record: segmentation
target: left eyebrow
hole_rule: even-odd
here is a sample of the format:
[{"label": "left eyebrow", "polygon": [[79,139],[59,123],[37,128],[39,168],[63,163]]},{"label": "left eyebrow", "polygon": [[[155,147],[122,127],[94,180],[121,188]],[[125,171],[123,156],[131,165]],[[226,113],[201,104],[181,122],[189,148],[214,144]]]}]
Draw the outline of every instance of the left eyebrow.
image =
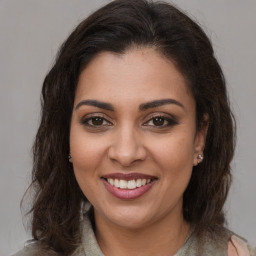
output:
[{"label": "left eyebrow", "polygon": [[183,104],[176,100],[172,99],[160,99],[162,100],[157,100],[141,104],[139,107],[139,110],[143,111],[151,108],[154,108],[168,104],[174,104],[184,109],[185,111],[185,108]]}]

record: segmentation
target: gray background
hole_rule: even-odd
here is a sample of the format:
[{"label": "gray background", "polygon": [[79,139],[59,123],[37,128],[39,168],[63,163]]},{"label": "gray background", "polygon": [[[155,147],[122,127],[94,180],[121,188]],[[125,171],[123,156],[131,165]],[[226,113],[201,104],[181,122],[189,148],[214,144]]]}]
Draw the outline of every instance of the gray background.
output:
[{"label": "gray background", "polygon": [[[31,147],[38,124],[40,108],[39,99],[42,81],[46,73],[50,68],[58,48],[79,21],[103,4],[110,1],[90,0],[0,0],[0,123],[0,163],[1,167],[0,186],[0,255],[7,255],[14,252],[23,246],[24,241],[30,237],[25,233],[20,212],[19,203],[28,184],[31,167]],[[256,149],[255,137],[256,123],[255,113],[256,109],[256,88],[255,84],[256,64],[256,0],[178,0],[172,1],[185,10],[202,25],[212,40],[217,55],[227,79],[229,92],[233,109],[238,120],[238,140],[236,153],[233,165],[234,181],[226,207],[230,228],[247,239],[256,246],[256,173],[255,169]]]}]

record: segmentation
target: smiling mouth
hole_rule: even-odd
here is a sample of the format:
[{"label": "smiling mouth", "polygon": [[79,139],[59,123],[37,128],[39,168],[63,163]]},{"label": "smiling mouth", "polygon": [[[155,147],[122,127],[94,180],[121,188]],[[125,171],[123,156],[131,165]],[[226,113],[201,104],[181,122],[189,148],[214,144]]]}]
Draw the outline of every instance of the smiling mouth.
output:
[{"label": "smiling mouth", "polygon": [[113,174],[108,174],[101,177],[105,186],[105,187],[111,194],[120,199],[126,200],[135,199],[142,196],[143,195],[148,191],[149,191],[154,184],[155,184],[158,179],[157,177],[149,175],[138,173],[111,173]]},{"label": "smiling mouth", "polygon": [[157,177],[152,176],[143,174],[135,173],[124,174],[120,173],[117,173],[113,174],[109,174],[102,177],[101,178],[105,187],[109,193],[118,198],[124,200],[130,200],[138,198],[142,196],[150,190],[154,185],[158,179]]},{"label": "smiling mouth", "polygon": [[146,178],[140,179],[141,178],[129,180],[119,179],[108,178],[104,178],[109,184],[117,188],[124,189],[132,190],[133,189],[139,188],[148,184],[152,182],[155,179],[144,179]]}]

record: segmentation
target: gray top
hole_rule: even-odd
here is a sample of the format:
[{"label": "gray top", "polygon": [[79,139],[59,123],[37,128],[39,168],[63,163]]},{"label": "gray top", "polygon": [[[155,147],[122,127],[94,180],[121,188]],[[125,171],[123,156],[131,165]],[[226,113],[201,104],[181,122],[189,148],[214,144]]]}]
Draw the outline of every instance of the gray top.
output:
[{"label": "gray top", "polygon": [[[183,245],[174,256],[196,256],[200,255],[207,256],[227,256],[228,248],[228,241],[233,233],[225,229],[221,237],[214,238],[209,234],[205,236],[204,242],[201,247],[201,251],[199,251],[198,241],[191,230]],[[98,244],[90,221],[87,215],[85,215],[82,224],[82,242],[80,246],[76,249],[72,256],[104,256]],[[50,255],[49,253],[43,252],[39,249],[36,243],[32,243],[27,245],[20,251],[12,256],[41,256]]]}]

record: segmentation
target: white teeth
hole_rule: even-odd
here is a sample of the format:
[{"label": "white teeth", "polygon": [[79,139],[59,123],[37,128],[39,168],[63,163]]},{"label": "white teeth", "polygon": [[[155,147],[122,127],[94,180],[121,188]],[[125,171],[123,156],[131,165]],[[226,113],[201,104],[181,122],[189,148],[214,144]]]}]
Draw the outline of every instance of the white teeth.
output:
[{"label": "white teeth", "polygon": [[145,185],[151,182],[151,179],[143,179],[131,180],[127,181],[125,180],[121,180],[109,178],[107,180],[109,184],[110,184],[115,187],[123,189],[134,189]]},{"label": "white teeth", "polygon": [[142,183],[141,185],[141,179],[137,179],[136,183],[136,187],[141,187]]},{"label": "white teeth", "polygon": [[114,186],[118,188],[119,186],[119,181],[120,180],[116,179],[114,181]]},{"label": "white teeth", "polygon": [[129,180],[128,183],[128,189],[135,189],[136,188],[136,184],[135,180]]},{"label": "white teeth", "polygon": [[120,188],[125,189],[127,189],[127,181],[125,180],[120,180],[119,183]]}]

